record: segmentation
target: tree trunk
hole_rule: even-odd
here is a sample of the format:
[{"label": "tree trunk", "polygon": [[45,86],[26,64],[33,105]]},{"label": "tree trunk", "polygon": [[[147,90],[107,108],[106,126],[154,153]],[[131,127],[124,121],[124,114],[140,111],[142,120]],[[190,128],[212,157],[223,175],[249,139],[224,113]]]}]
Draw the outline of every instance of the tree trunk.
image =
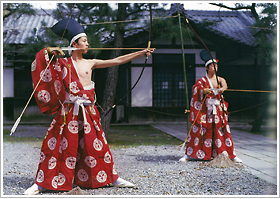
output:
[{"label": "tree trunk", "polygon": [[[268,106],[267,103],[265,103],[258,106],[257,111],[254,122],[253,121],[251,132],[256,133],[260,133],[262,124],[264,119],[265,119],[267,111],[266,113],[266,111]],[[261,84],[261,89],[264,90],[269,90],[268,85],[268,67],[266,67],[264,58],[261,58],[261,66],[260,68],[261,76],[260,80]],[[260,94],[259,103],[260,103],[268,101],[268,96],[266,93],[262,93]]]},{"label": "tree trunk", "polygon": [[[118,74],[119,66],[114,66],[109,68],[108,68],[104,93],[103,101],[102,106],[105,110],[106,111],[101,114],[101,120],[102,128],[106,135],[107,135],[108,131],[109,131],[113,110],[112,110],[105,116],[106,112],[110,110],[110,109],[114,104],[116,94],[116,90],[118,78]],[[120,49],[123,45],[124,30],[124,26],[121,22],[116,24],[115,39],[115,47]],[[118,3],[118,8],[117,21],[121,21],[125,20],[126,10],[126,5],[122,3]],[[121,55],[121,50],[115,50],[117,51],[112,51],[112,59]]]}]

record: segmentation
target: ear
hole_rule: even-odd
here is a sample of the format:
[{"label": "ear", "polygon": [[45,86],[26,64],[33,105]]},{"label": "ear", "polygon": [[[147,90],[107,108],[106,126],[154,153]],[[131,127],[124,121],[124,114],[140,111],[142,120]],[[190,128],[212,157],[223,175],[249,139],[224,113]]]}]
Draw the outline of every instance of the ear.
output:
[{"label": "ear", "polygon": [[72,44],[73,47],[76,47],[77,45],[78,44],[74,41]]}]

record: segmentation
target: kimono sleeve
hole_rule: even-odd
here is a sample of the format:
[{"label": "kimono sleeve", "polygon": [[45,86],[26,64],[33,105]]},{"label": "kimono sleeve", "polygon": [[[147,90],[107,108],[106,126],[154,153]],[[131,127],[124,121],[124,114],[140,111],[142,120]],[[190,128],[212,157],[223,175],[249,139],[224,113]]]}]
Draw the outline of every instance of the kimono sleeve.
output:
[{"label": "kimono sleeve", "polygon": [[50,63],[49,57],[46,47],[37,53],[36,58],[33,62],[31,66],[31,72],[33,84],[33,89],[35,89],[34,96],[36,100],[37,104],[40,109],[41,113],[50,115],[56,113],[60,108],[65,99],[65,90],[63,85],[62,76],[62,70],[60,64],[56,58]]},{"label": "kimono sleeve", "polygon": [[193,85],[192,91],[192,95],[190,105],[190,115],[189,119],[191,123],[195,122],[198,126],[201,122],[201,119],[202,113],[204,110],[203,106],[202,108],[201,108],[203,100],[203,90],[205,87],[204,83],[202,79],[198,79],[194,86]]}]

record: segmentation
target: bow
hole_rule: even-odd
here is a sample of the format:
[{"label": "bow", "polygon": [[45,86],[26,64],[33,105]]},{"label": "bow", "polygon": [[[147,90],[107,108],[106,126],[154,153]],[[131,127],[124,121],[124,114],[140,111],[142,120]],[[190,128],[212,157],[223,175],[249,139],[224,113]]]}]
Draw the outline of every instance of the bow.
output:
[{"label": "bow", "polygon": [[[214,61],[213,57],[208,47],[207,46],[199,36],[193,28],[190,23],[186,16],[185,11],[184,13],[184,8],[182,8],[182,14],[187,26],[190,27],[190,28],[192,31],[204,46],[209,54],[213,63],[214,63]],[[183,149],[185,145],[186,144],[190,133],[192,129],[193,125],[192,125],[187,136],[187,137],[182,145],[179,146],[181,146],[181,150],[179,151],[183,151]],[[218,87],[220,88],[220,82],[218,80],[218,76],[216,74],[217,70],[215,64],[214,64],[215,74]],[[201,105],[201,107],[198,113],[200,112],[203,104],[205,100],[207,95],[206,94]],[[221,100],[223,108],[223,113],[224,111],[224,105],[223,98],[221,95]],[[198,115],[199,114],[197,114],[196,119]],[[223,121],[222,122],[223,124]],[[224,127],[224,124],[223,125]]]},{"label": "bow", "polygon": [[[186,15],[184,11],[184,8],[182,8],[182,10],[183,18],[184,18],[186,23],[190,28],[192,31],[201,42],[204,46],[209,54],[213,63],[214,63],[214,60],[212,55],[208,47],[207,46],[199,36],[190,24],[189,20],[186,18]],[[214,65],[214,66],[216,78],[217,83],[220,88],[220,82],[219,84],[218,78],[216,74],[217,70],[215,64]]]},{"label": "bow", "polygon": [[[129,93],[133,90],[140,80],[142,76],[145,69],[148,58],[147,54],[145,60],[145,61],[140,74],[138,78],[134,84],[127,93],[112,106],[110,108],[105,114],[104,117],[106,117],[111,110],[115,108],[117,104],[121,102]],[[149,37],[148,45],[147,49],[150,49],[151,44],[152,30],[152,13],[151,4],[149,3],[150,20],[150,24]]]},{"label": "bow", "polygon": [[[11,136],[15,131],[21,120],[21,118],[30,102],[34,94],[42,79],[42,78],[46,72],[54,57],[55,57],[53,54],[50,60],[38,82],[34,88],[33,91],[30,96],[26,104],[18,118],[15,122],[12,128],[11,127],[10,136]],[[61,41],[65,33],[66,29],[66,27],[64,31],[64,32],[61,38]],[[71,10],[73,11],[69,14],[72,15],[74,10],[74,9]],[[73,7],[73,9],[76,4],[77,3],[75,3]]]}]

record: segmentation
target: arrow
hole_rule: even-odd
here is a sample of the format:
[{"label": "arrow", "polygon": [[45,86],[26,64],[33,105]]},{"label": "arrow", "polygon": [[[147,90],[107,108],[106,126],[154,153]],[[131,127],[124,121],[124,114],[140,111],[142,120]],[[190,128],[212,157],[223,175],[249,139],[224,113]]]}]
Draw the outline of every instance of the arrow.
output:
[{"label": "arrow", "polygon": [[[61,47],[61,50],[65,51],[66,50],[73,50],[71,51],[76,50],[117,50],[121,49],[126,50],[143,50],[148,48],[83,48],[67,47]],[[152,48],[150,49],[154,49],[156,48]]]}]

